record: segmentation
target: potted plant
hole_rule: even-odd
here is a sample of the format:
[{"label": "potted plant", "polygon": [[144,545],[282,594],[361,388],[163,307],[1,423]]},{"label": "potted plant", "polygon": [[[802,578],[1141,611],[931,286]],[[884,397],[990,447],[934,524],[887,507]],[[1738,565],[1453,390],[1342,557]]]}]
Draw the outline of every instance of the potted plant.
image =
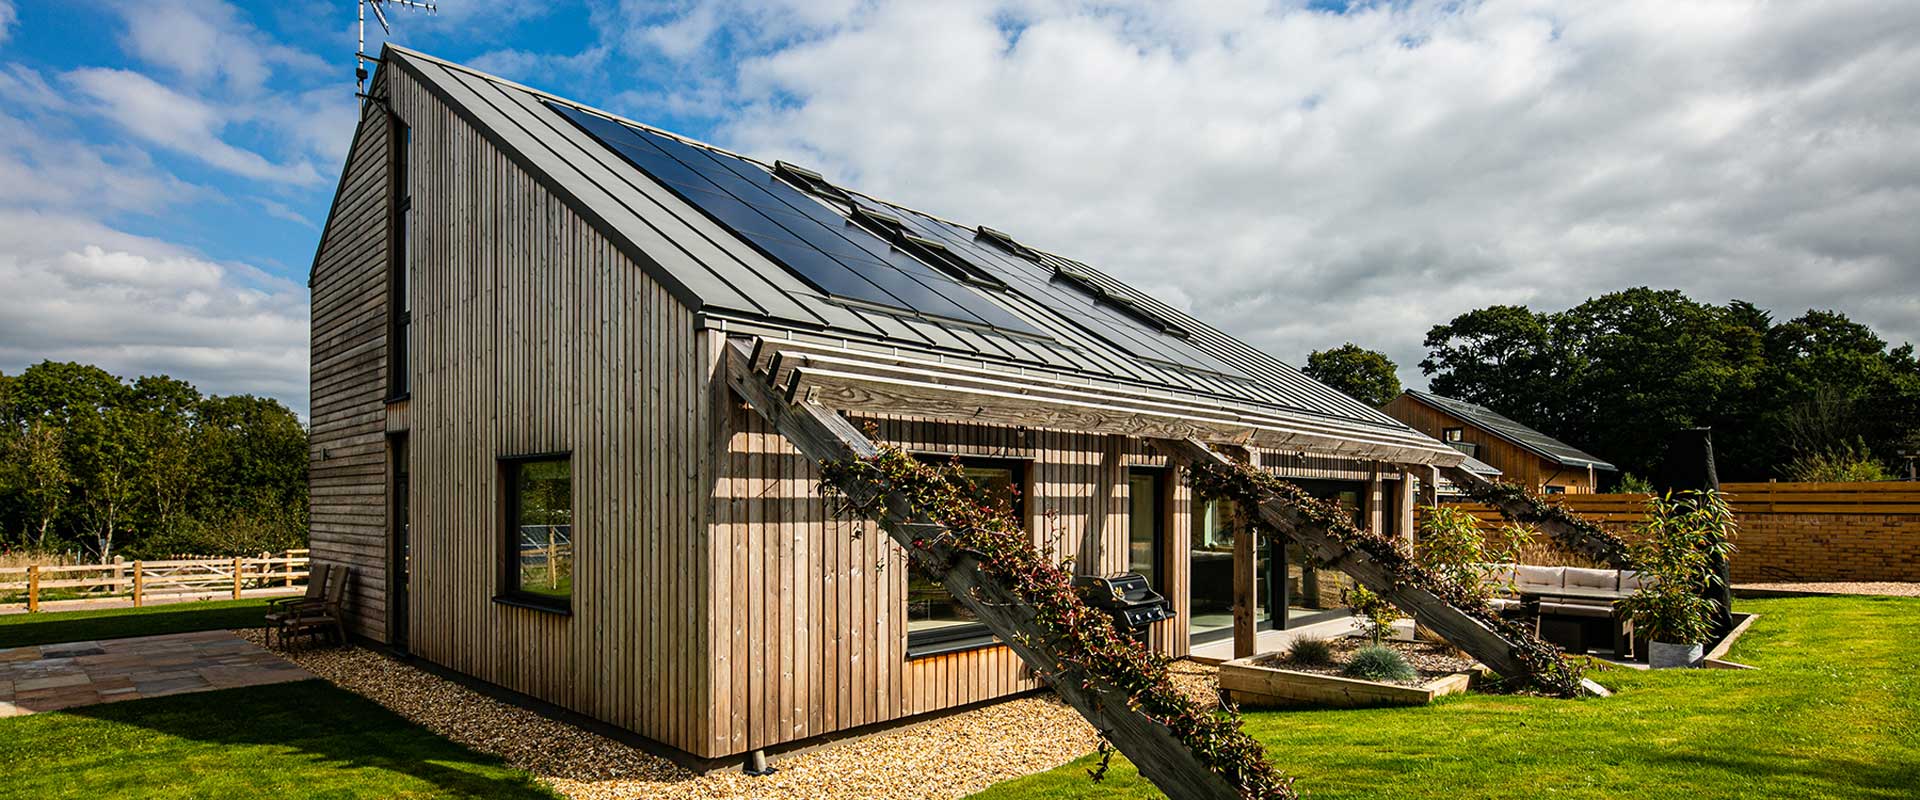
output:
[{"label": "potted plant", "polygon": [[1731,552],[1730,536],[1735,525],[1730,508],[1718,493],[1710,491],[1691,491],[1649,498],[1649,515],[1632,550],[1640,569],[1641,587],[1619,603],[1619,610],[1632,620],[1636,634],[1647,642],[1650,668],[1694,667],[1700,663],[1706,641],[1713,635],[1713,619],[1719,610],[1718,603],[1707,596],[1707,590],[1720,582],[1711,565]]}]

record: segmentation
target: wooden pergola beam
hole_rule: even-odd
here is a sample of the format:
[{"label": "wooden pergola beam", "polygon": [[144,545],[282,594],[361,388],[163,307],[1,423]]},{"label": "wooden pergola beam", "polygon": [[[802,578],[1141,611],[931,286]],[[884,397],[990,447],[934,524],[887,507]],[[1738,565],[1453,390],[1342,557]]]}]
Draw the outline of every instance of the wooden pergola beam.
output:
[{"label": "wooden pergola beam", "polygon": [[[966,607],[1073,707],[1138,767],[1141,773],[1172,797],[1212,800],[1239,800],[1244,794],[1224,777],[1203,766],[1193,753],[1164,725],[1133,709],[1126,695],[1107,686],[1061,658],[1051,647],[1050,639],[1035,623],[1035,614],[1011,588],[982,575],[975,555],[955,552],[926,533],[930,522],[925,512],[911,507],[899,492],[882,497],[878,526],[903,547],[928,551],[927,563],[949,565],[939,580],[955,600]],[[873,457],[879,450],[847,420],[816,402],[791,400],[769,383],[769,376],[754,369],[749,352],[735,342],[728,347],[727,384],[805,456],[821,464]],[[844,486],[839,488],[856,497],[867,491],[865,486]]]},{"label": "wooden pergola beam", "polygon": [[[1267,495],[1250,511],[1269,529],[1279,532],[1306,549],[1314,559],[1338,569],[1505,678],[1527,680],[1535,677],[1533,670],[1520,656],[1523,642],[1492,628],[1441,598],[1426,587],[1405,583],[1363,551],[1343,543],[1322,525],[1306,518],[1300,511],[1277,496]],[[1183,463],[1232,470],[1239,467],[1198,440],[1155,440],[1154,445]],[[1607,691],[1590,681],[1583,681],[1583,688],[1590,693],[1604,695]],[[1524,643],[1529,649],[1552,648],[1537,640]]]},{"label": "wooden pergola beam", "polygon": [[1547,501],[1531,497],[1517,497],[1510,491],[1502,491],[1494,482],[1458,466],[1443,466],[1438,468],[1440,475],[1478,501],[1492,506],[1509,520],[1532,526],[1554,539],[1560,546],[1612,569],[1635,569],[1636,565],[1625,543],[1595,524],[1562,507],[1547,505]]}]

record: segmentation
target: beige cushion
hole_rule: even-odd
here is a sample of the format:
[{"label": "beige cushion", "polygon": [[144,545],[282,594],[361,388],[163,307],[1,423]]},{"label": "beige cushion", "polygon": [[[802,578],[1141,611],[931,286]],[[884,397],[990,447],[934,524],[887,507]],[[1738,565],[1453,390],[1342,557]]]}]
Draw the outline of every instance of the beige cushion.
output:
[{"label": "beige cushion", "polygon": [[1619,585],[1620,591],[1626,594],[1632,594],[1644,586],[1652,583],[1654,579],[1650,575],[1644,578],[1635,570],[1620,570],[1619,575]]},{"label": "beige cushion", "polygon": [[1566,568],[1529,565],[1518,565],[1516,569],[1517,577],[1517,588],[1522,591],[1535,588],[1561,588],[1563,584],[1563,575]]},{"label": "beige cushion", "polygon": [[1619,587],[1619,572],[1614,570],[1567,568],[1564,572],[1565,588],[1597,589],[1615,592]]}]

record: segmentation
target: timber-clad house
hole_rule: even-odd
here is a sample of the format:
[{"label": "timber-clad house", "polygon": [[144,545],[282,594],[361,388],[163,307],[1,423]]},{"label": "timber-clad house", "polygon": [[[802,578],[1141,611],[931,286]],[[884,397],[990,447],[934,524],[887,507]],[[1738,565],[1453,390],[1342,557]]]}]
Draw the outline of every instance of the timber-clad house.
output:
[{"label": "timber-clad house", "polygon": [[385,49],[314,262],[312,277],[312,548],[314,560],[351,566],[355,631],[456,672],[610,723],[698,757],[719,758],[1032,690],[1039,682],[936,585],[910,578],[899,546],[827,511],[813,464],[741,400],[728,378],[750,378],[877,428],[880,440],[929,458],[957,458],[983,490],[1013,501],[1039,542],[1086,574],[1143,573],[1176,613],[1149,630],[1149,645],[1172,656],[1233,631],[1234,577],[1243,575],[1256,608],[1240,625],[1270,624],[1292,604],[1312,608],[1314,573],[1261,546],[1236,552],[1226,509],[1194,501],[1149,437],[1183,437],[1239,445],[1260,464],[1346,504],[1365,525],[1404,534],[1411,526],[1415,474],[1460,463],[1461,453],[1088,266],[1037,250],[989,227],[966,227],[857,193],[801,168],[731,154],[403,48]]}]

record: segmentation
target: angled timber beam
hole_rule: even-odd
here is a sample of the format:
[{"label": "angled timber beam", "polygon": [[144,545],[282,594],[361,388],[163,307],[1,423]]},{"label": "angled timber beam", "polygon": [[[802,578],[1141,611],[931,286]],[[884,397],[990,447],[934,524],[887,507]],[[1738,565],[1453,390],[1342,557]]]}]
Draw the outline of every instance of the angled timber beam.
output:
[{"label": "angled timber beam", "polygon": [[[1502,631],[1456,607],[1427,587],[1405,582],[1367,552],[1344,543],[1323,524],[1312,521],[1292,505],[1269,493],[1252,510],[1267,528],[1279,532],[1301,546],[1316,560],[1340,570],[1506,679],[1533,680],[1538,675],[1523,653],[1549,653],[1556,659],[1560,651],[1519,628]],[[1160,439],[1153,444],[1178,462],[1230,470],[1239,467],[1198,440]],[[1588,693],[1604,695],[1608,691],[1585,679],[1580,688]]]},{"label": "angled timber beam", "polygon": [[[1132,708],[1125,693],[1110,688],[1055,653],[1050,638],[1034,623],[1034,611],[1019,600],[1014,590],[982,574],[975,555],[956,552],[927,535],[931,522],[897,492],[882,499],[878,526],[903,547],[928,551],[930,563],[949,565],[941,580],[954,599],[968,608],[1065,700],[1137,766],[1143,775],[1172,797],[1208,800],[1237,800],[1246,796],[1232,782],[1204,766],[1167,727]],[[831,410],[804,399],[793,401],[769,383],[768,375],[754,370],[750,351],[736,341],[728,346],[727,384],[805,456],[820,463],[875,456],[879,449],[849,422]],[[867,490],[863,486],[840,487],[857,498]]]},{"label": "angled timber beam", "polygon": [[1612,569],[1635,569],[1636,565],[1624,542],[1590,521],[1580,517],[1564,507],[1530,495],[1517,486],[1497,484],[1462,467],[1438,467],[1440,474],[1475,500],[1493,506],[1509,520],[1532,526],[1554,539],[1560,546]]}]

